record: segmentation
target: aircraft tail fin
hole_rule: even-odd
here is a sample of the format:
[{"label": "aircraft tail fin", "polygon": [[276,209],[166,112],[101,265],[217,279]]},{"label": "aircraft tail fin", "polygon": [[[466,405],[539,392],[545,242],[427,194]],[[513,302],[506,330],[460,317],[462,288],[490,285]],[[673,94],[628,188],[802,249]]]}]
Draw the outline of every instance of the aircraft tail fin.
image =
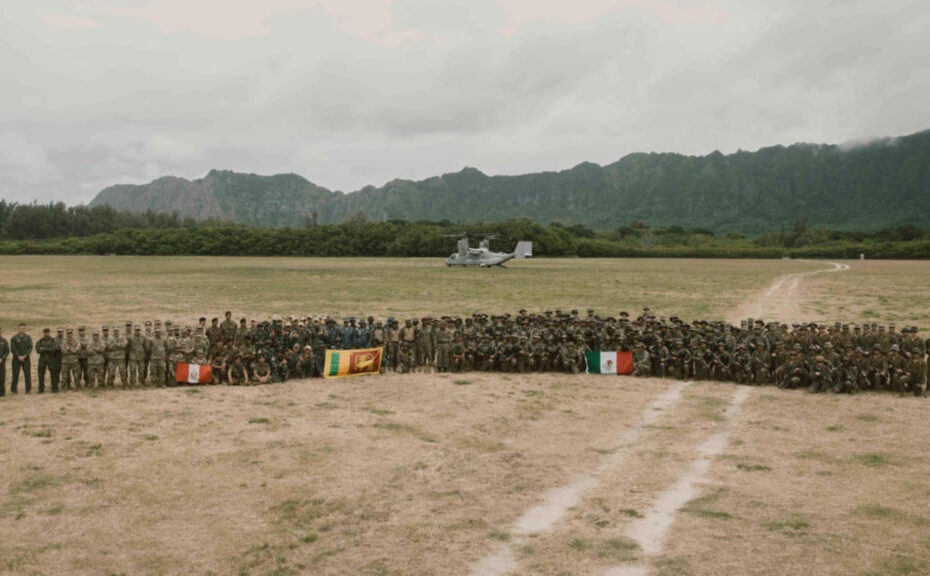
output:
[{"label": "aircraft tail fin", "polygon": [[525,258],[530,258],[533,256],[532,251],[532,241],[519,241],[516,246],[514,253],[514,257],[518,259]]}]

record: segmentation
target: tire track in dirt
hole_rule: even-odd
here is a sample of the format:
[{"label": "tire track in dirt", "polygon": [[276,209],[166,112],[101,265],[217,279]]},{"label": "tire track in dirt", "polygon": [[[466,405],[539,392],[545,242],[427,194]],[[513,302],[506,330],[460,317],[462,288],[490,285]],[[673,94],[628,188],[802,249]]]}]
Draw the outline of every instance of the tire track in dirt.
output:
[{"label": "tire track in dirt", "polygon": [[682,392],[691,382],[675,383],[646,406],[639,421],[620,436],[617,450],[603,459],[595,470],[589,474],[578,475],[567,485],[551,489],[546,492],[541,503],[526,511],[515,523],[511,531],[513,538],[508,542],[501,544],[497,549],[474,564],[470,573],[474,576],[495,576],[515,572],[516,566],[513,550],[522,545],[527,537],[551,531],[557,522],[563,518],[568,510],[576,506],[587,492],[599,484],[598,476],[620,465],[632,448],[634,448],[644,431],[654,423],[680,400]]},{"label": "tire track in dirt", "polygon": [[698,455],[684,473],[667,489],[658,495],[649,511],[641,518],[636,519],[627,527],[626,536],[638,544],[643,552],[643,558],[639,563],[610,567],[604,572],[604,576],[645,576],[648,572],[648,561],[661,553],[664,541],[679,509],[698,495],[700,485],[704,483],[713,458],[719,455],[726,445],[732,421],[737,415],[741,404],[749,397],[752,388],[737,385],[722,419],[711,434],[698,448]]},{"label": "tire track in dirt", "polygon": [[801,303],[804,298],[802,288],[804,279],[823,273],[841,272],[850,270],[850,265],[841,263],[807,260],[798,260],[805,262],[830,265],[830,267],[804,272],[787,274],[775,278],[768,287],[732,310],[726,317],[728,323],[737,324],[742,320],[749,318],[789,322],[806,320],[802,317]]}]

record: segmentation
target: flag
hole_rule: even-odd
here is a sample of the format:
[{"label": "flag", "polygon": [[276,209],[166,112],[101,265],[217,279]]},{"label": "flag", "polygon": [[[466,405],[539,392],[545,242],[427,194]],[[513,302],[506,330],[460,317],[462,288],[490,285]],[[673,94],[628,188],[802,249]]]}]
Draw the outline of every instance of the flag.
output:
[{"label": "flag", "polygon": [[337,350],[326,350],[323,374],[324,378],[328,378],[348,376],[355,376],[380,373],[383,352],[383,348],[371,348],[369,349]]},{"label": "flag", "polygon": [[592,374],[631,374],[633,371],[633,353],[630,351],[585,351],[586,367],[586,372]]},{"label": "flag", "polygon": [[212,367],[209,365],[203,365],[184,363],[178,363],[175,375],[175,381],[179,383],[200,384],[204,384],[209,383],[212,379]]}]

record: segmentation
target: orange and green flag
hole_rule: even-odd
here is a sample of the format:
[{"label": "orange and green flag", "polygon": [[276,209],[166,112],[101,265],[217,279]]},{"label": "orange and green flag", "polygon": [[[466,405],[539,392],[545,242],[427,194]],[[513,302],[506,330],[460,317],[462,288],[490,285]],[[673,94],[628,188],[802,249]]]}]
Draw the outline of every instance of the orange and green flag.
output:
[{"label": "orange and green flag", "polygon": [[383,352],[383,348],[370,348],[368,349],[338,350],[326,350],[323,374],[324,378],[367,375],[380,373]]}]

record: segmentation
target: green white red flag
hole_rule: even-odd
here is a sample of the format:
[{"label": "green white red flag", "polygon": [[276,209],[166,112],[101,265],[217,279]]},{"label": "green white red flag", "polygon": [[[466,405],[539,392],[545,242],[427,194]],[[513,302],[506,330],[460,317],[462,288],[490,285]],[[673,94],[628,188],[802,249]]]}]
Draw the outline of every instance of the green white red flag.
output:
[{"label": "green white red flag", "polygon": [[633,353],[630,351],[585,351],[586,367],[586,372],[590,374],[618,374],[625,375],[632,374],[633,370]]}]

